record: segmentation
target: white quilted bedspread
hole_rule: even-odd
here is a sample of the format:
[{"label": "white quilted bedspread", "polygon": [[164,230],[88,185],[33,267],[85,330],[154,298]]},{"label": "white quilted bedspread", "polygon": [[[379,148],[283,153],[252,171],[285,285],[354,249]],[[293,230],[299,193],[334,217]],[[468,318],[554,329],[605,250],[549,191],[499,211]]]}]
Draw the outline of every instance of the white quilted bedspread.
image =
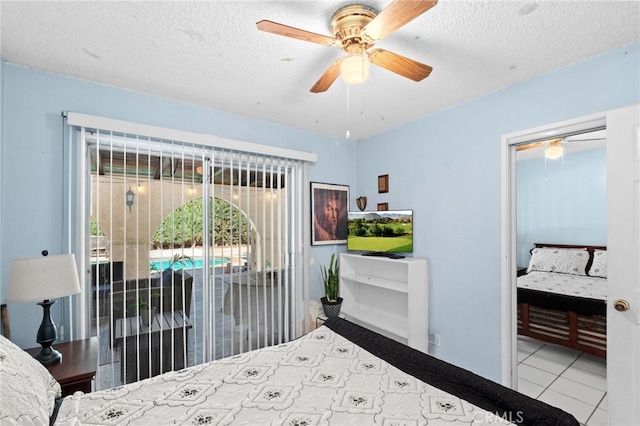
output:
[{"label": "white quilted bedspread", "polygon": [[163,375],[106,391],[84,394],[80,392],[65,399],[60,408],[56,425],[103,425],[124,424],[159,425],[172,424],[225,425],[230,424],[319,425],[420,425],[508,423],[502,419],[404,373],[323,326],[295,341]]}]

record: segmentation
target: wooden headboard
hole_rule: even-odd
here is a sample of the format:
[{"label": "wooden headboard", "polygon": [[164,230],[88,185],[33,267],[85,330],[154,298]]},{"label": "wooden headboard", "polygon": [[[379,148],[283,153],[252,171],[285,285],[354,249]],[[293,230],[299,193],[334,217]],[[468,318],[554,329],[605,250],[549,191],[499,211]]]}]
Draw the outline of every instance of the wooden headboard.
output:
[{"label": "wooden headboard", "polygon": [[601,250],[605,250],[608,248],[605,246],[581,245],[556,244],[542,243],[535,243],[534,248],[550,247],[565,248],[586,248],[589,253],[589,259],[585,269],[585,273],[588,273],[593,262],[593,254],[595,249]]}]

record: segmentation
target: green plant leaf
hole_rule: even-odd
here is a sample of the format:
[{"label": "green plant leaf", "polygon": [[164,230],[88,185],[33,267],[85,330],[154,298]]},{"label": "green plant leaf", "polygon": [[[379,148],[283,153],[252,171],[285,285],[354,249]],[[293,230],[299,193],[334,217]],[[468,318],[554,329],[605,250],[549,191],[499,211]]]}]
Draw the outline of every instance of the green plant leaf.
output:
[{"label": "green plant leaf", "polygon": [[335,254],[332,254],[328,268],[322,265],[320,266],[321,276],[324,284],[325,292],[325,296],[328,301],[333,302],[337,301],[339,296],[339,271],[338,260],[336,259]]}]

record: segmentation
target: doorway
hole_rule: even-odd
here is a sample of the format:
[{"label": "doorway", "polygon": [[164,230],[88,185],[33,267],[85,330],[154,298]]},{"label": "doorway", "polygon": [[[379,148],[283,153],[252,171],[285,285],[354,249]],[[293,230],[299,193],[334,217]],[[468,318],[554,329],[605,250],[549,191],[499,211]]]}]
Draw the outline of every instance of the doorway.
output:
[{"label": "doorway", "polygon": [[[603,259],[606,247],[606,131],[602,129],[523,144],[516,147],[517,248],[516,255],[518,293],[517,320],[517,387],[519,392],[570,412],[580,423],[588,425],[605,423],[607,406],[606,357],[606,277],[592,275],[591,267],[586,266],[591,254],[584,247],[598,246],[598,259]],[[568,265],[578,254],[584,263],[575,271],[555,272],[550,253],[562,253],[558,266]],[[538,248],[532,258],[531,250],[541,245],[554,248]],[[595,267],[605,271],[598,261]],[[557,245],[575,246],[568,249]],[[528,271],[531,262],[535,266]]]},{"label": "doorway", "polygon": [[603,113],[540,127],[501,136],[501,207],[502,215],[501,219],[502,227],[501,237],[502,257],[502,316],[503,320],[502,335],[503,349],[502,366],[502,383],[510,387],[515,387],[515,366],[517,342],[513,322],[517,316],[516,309],[516,295],[514,291],[517,268],[517,189],[516,172],[517,168],[516,147],[534,141],[546,140],[561,134],[567,134],[585,132],[593,129],[605,127],[606,119]]},{"label": "doorway", "polygon": [[[606,126],[608,139],[607,148],[607,233],[608,269],[607,300],[612,302],[607,304],[607,354],[609,361],[607,367],[608,386],[607,391],[609,395],[607,415],[607,424],[637,424],[640,420],[640,411],[637,403],[640,386],[640,375],[638,371],[640,355],[640,322],[638,318],[640,270],[637,266],[637,259],[640,254],[640,232],[638,220],[640,213],[640,193],[639,189],[640,163],[640,105],[632,105],[616,109],[501,136],[501,192],[502,230],[501,234],[502,314],[502,384],[516,388],[517,372],[517,343],[514,325],[516,298],[515,286],[516,274],[516,202],[517,198],[516,179],[516,145],[535,140],[541,140],[559,135],[582,132]],[[622,309],[614,309],[614,305],[622,305]]]}]

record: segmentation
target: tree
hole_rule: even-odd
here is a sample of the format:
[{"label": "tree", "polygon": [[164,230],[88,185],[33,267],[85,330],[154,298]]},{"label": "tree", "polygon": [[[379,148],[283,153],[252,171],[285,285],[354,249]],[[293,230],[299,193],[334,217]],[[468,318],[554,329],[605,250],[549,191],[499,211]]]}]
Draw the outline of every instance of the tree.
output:
[{"label": "tree", "polygon": [[104,232],[101,227],[99,227],[97,222],[96,221],[92,216],[90,219],[90,235],[93,236],[105,236]]},{"label": "tree", "polygon": [[361,237],[366,235],[367,231],[367,230],[364,223],[363,224],[363,219],[359,218],[356,219],[352,221],[349,221],[348,228],[349,226],[349,235],[355,236],[359,236]]},{"label": "tree", "polygon": [[[203,199],[201,197],[186,203],[167,216],[150,241],[157,248],[169,248],[190,246],[203,244],[204,221],[203,208]],[[228,202],[217,198],[209,198],[210,221],[212,232],[212,238],[215,245],[247,243],[248,232],[247,219],[243,212]]]}]

